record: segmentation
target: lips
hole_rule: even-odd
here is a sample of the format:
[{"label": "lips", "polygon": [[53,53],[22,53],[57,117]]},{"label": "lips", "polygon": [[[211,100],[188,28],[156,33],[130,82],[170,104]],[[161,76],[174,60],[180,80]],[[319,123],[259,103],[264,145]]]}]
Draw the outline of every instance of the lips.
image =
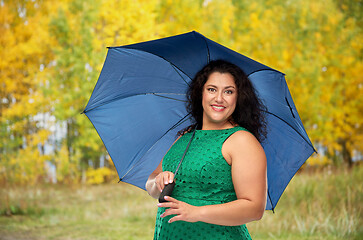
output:
[{"label": "lips", "polygon": [[225,107],[222,105],[211,105],[211,106],[214,111],[218,111],[218,112],[222,111],[227,107]]}]

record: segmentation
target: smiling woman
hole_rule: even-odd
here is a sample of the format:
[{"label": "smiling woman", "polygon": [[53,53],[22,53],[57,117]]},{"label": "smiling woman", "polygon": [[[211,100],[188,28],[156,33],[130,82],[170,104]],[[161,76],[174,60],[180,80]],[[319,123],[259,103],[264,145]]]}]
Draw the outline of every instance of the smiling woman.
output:
[{"label": "smiling woman", "polygon": [[[240,68],[233,64],[222,60],[209,62],[201,71],[199,71],[191,83],[187,96],[188,98],[188,110],[191,112],[196,124],[199,128],[204,127],[204,113],[209,110],[204,105],[203,98],[207,96],[206,92],[213,91],[211,92],[219,91],[222,95],[217,97],[223,96],[223,99],[215,99],[215,105],[222,105],[224,104],[217,104],[218,101],[222,101],[226,104],[236,97],[235,107],[227,122],[236,125],[242,126],[250,132],[261,142],[266,137],[266,131],[264,113],[263,113],[266,109],[257,96],[254,88],[247,76]],[[207,84],[216,85],[208,87]],[[215,110],[218,106],[214,108]]]},{"label": "smiling woman", "polygon": [[[264,126],[261,105],[249,80],[240,68],[228,62],[218,60],[210,63],[201,70],[192,81],[188,94],[188,107],[196,123],[187,128],[176,141],[160,163],[156,170],[151,174],[146,184],[146,189],[151,196],[157,199],[165,186],[175,181],[176,185],[171,195],[165,197],[166,202],[157,204],[159,208],[157,215],[154,239],[207,239],[251,239],[245,224],[252,221],[261,219],[266,205],[266,157],[263,149],[258,140],[263,138]],[[179,163],[180,156],[184,151],[191,137],[190,145],[176,177],[173,172]],[[194,139],[191,130],[196,128]]]},{"label": "smiling woman", "polygon": [[203,130],[214,129],[220,129],[229,128],[229,119],[234,111],[236,106],[237,98],[236,84],[232,75],[228,73],[224,73],[214,72],[209,77],[204,87],[203,92],[202,105],[204,110],[203,113]]}]

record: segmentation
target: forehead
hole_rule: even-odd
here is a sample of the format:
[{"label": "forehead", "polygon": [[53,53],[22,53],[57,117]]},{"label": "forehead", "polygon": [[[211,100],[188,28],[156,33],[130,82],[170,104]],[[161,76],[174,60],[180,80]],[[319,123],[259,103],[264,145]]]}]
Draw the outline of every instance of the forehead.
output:
[{"label": "forehead", "polygon": [[214,72],[208,77],[208,79],[205,84],[205,86],[209,85],[213,85],[219,87],[227,87],[231,86],[236,88],[236,86],[234,78],[230,73],[226,73]]}]

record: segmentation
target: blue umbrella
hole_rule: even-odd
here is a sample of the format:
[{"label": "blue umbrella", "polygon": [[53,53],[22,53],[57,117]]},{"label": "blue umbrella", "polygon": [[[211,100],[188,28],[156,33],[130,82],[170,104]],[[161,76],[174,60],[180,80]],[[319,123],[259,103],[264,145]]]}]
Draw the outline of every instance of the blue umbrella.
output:
[{"label": "blue umbrella", "polygon": [[121,181],[129,183],[144,189],[148,177],[157,166],[165,154],[177,137],[177,132],[191,124],[191,118],[186,109],[186,92],[190,81],[200,69],[212,60],[222,59],[233,63],[241,68],[247,75],[253,84],[259,96],[267,107],[267,127],[268,133],[263,145],[267,158],[268,194],[266,209],[274,209],[284,190],[294,175],[310,155],[315,151],[312,144],[307,135],[290,94],[283,73],[266,66],[229,49],[193,31],[188,33],[146,42],[117,47],[110,47],[100,76],[84,112],[95,127],[114,163]]}]

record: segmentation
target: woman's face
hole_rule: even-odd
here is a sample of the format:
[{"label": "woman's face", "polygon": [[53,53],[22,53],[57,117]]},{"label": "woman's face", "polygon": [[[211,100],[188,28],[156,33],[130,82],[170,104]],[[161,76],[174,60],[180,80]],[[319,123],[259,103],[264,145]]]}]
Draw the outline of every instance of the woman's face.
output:
[{"label": "woman's face", "polygon": [[237,100],[237,88],[234,79],[232,75],[228,73],[224,73],[214,72],[209,77],[203,88],[202,104],[203,108],[203,129],[222,129],[231,127],[231,123],[228,121],[235,109]]}]

